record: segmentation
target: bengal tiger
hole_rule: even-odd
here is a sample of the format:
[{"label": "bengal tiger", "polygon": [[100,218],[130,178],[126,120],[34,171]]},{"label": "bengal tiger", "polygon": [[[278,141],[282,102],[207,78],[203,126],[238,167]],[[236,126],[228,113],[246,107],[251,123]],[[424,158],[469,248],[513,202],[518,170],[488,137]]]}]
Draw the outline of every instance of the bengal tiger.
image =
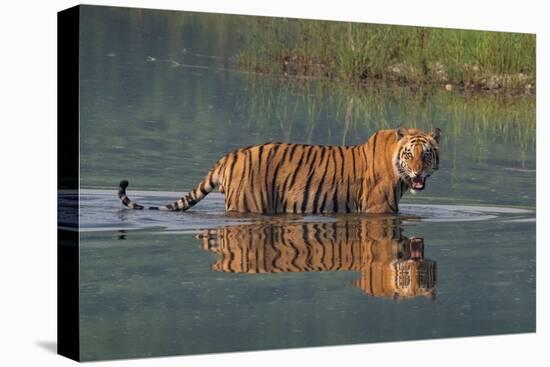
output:
[{"label": "bengal tiger", "polygon": [[[439,167],[439,153],[440,129],[436,128],[429,134],[419,130],[400,127],[396,129],[381,130],[372,135],[365,144],[353,146],[332,146],[297,144],[270,143],[242,148],[226,155],[217,162],[195,189],[173,203],[164,206],[146,208],[155,210],[183,211],[192,207],[216,187],[225,194],[225,210],[229,212],[274,214],[281,213],[397,213],[399,201],[407,189],[414,192],[425,188],[427,178]],[[128,180],[120,182],[118,195],[124,205],[133,209],[145,209],[145,207],[131,201],[126,194]]]},{"label": "bengal tiger", "polygon": [[407,299],[422,296],[435,299],[436,262],[424,258],[424,242],[422,238],[404,237],[401,228],[392,220],[360,220],[352,218],[329,223],[270,223],[262,222],[245,225],[229,226],[208,230],[198,235],[203,249],[218,254],[218,259],[212,266],[213,271],[253,274],[338,271],[358,271],[361,275],[352,284],[371,296],[398,299]]}]

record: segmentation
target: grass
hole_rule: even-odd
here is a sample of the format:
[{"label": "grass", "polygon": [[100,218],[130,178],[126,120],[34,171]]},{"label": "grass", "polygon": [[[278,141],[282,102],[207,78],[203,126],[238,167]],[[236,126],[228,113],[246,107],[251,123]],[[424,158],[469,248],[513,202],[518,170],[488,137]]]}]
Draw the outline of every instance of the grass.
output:
[{"label": "grass", "polygon": [[392,80],[409,84],[433,84],[462,89],[497,89],[531,91],[535,86],[535,34],[527,34],[370,24],[275,18],[248,17],[243,19],[247,24],[248,31],[243,35],[244,49],[238,56],[238,62],[241,68],[263,73],[318,77],[358,82],[368,79]]},{"label": "grass", "polygon": [[318,138],[328,144],[344,145],[361,143],[364,138],[381,128],[393,128],[400,125],[429,129],[435,126],[442,128],[446,137],[470,142],[466,145],[479,150],[471,153],[481,157],[485,156],[485,149],[500,141],[518,148],[522,159],[534,153],[536,137],[535,99],[531,96],[502,93],[448,92],[431,88],[400,88],[384,87],[379,83],[365,84],[365,88],[357,88],[351,84],[335,83],[328,81],[302,81],[268,78],[260,81],[252,75],[248,80],[248,99],[239,102],[246,107],[241,119],[263,137],[270,136],[287,141],[296,141],[295,131],[306,132],[298,134],[308,143],[316,143]]}]

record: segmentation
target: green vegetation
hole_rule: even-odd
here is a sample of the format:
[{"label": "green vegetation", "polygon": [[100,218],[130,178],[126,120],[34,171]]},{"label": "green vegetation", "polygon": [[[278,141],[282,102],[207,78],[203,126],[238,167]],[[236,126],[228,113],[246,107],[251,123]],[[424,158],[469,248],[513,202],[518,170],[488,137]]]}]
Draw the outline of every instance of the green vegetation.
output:
[{"label": "green vegetation", "polygon": [[[324,78],[283,78],[280,71],[274,75],[234,71],[234,55],[243,48],[239,35],[251,34],[243,17],[119,9],[106,14],[97,10],[87,12],[81,27],[81,107],[80,173],[82,188],[114,188],[122,178],[129,178],[132,189],[178,190],[193,187],[211,165],[222,155],[239,147],[272,141],[340,145],[352,145],[362,143],[377,130],[401,125],[429,130],[438,126],[444,133],[445,161],[456,185],[469,185],[470,171],[461,162],[474,160],[482,166],[498,159],[514,168],[534,169],[535,137],[535,99],[533,95],[506,93],[450,92],[421,83],[396,88],[394,82],[374,81],[371,77],[359,84]],[[171,60],[191,67],[176,67]],[[516,202],[510,195],[508,203]]]},{"label": "green vegetation", "polygon": [[263,73],[302,77],[319,77],[357,82],[367,79],[379,79],[390,80],[411,84],[429,84],[444,85],[448,89],[513,89],[530,92],[535,86],[535,34],[525,34],[388,25],[288,19],[248,17],[243,19],[247,24],[248,31],[243,34],[245,47],[238,57],[238,63],[243,68]]},{"label": "green vegetation", "polygon": [[[383,86],[379,83],[366,84],[364,88],[356,88],[352,85],[332,82],[282,80],[277,78],[259,80],[253,76],[248,79],[248,98],[238,102],[246,106],[241,119],[262,136],[275,136],[285,141],[296,141],[301,137],[306,143],[314,143],[321,138],[325,143],[339,145],[363,143],[362,139],[383,128],[393,128],[400,125],[428,130],[436,126],[442,128],[447,139],[452,136],[455,143],[469,141],[464,145],[472,148],[472,154],[483,160],[486,148],[496,143],[504,142],[520,149],[521,159],[535,151],[536,133],[536,120],[535,99],[531,96],[494,93],[459,93],[429,88],[395,88]],[[470,144],[473,137],[476,144]]]}]

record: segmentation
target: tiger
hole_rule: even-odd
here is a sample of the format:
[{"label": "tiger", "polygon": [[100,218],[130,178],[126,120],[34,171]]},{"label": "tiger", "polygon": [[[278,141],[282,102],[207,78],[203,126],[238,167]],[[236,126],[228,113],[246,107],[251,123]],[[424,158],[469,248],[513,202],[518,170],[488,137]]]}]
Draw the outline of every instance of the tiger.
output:
[{"label": "tiger", "polygon": [[416,192],[424,189],[428,178],[439,167],[439,144],[442,130],[435,128],[429,134],[417,129],[399,128],[376,131],[364,144],[352,146],[331,146],[272,142],[238,149],[222,157],[194,189],[173,203],[162,206],[145,207],[130,200],[126,193],[128,180],[120,181],[118,195],[124,205],[129,208],[174,211],[185,211],[192,207],[217,187],[225,196],[225,212],[269,214],[287,213],[306,214],[361,213],[394,214],[398,212],[399,201],[406,191]]},{"label": "tiger", "polygon": [[352,284],[364,293],[374,297],[391,298],[395,300],[409,299],[421,296],[435,300],[436,272],[436,261],[424,258],[424,239],[417,237],[405,237],[399,225],[393,220],[361,220],[353,218],[333,222],[271,223],[265,221],[249,224],[222,227],[215,229],[205,230],[197,236],[201,243],[201,249],[217,254],[218,258],[211,266],[213,271],[252,274],[342,271],[357,271],[360,275]]}]

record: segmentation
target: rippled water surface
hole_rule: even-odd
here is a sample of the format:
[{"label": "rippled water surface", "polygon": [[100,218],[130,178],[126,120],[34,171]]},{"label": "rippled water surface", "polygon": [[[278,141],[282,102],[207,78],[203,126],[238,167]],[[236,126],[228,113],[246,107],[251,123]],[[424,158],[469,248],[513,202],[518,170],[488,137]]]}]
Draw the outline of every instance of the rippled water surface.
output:
[{"label": "rippled water surface", "polygon": [[[82,14],[81,78],[80,307],[82,359],[87,360],[311,346],[525,332],[535,329],[535,156],[534,97],[469,96],[441,91],[411,91],[404,88],[367,86],[360,91],[342,83],[257,76],[234,70],[242,18],[84,7]],[[218,158],[237,147],[270,141],[342,145],[362,143],[376,130],[401,124],[428,129],[438,125],[443,131],[440,170],[429,179],[424,193],[405,195],[398,216],[341,215],[308,216],[226,215],[222,194],[214,192],[187,213],[125,210],[115,194],[120,179],[130,179],[129,197],[145,205],[170,203],[195,185]],[[60,193],[60,202],[75,203],[70,193]],[[61,222],[68,228],[73,224],[60,213]]]}]

